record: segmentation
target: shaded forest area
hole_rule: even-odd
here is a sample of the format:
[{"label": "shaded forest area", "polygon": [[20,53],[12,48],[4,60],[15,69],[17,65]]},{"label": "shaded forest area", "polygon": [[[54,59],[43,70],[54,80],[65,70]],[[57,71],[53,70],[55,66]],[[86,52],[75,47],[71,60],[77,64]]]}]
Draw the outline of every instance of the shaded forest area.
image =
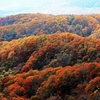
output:
[{"label": "shaded forest area", "polygon": [[100,100],[100,30],[100,15],[59,15],[59,16],[40,14],[21,14],[19,15],[9,16],[4,18],[0,18],[0,100]]}]

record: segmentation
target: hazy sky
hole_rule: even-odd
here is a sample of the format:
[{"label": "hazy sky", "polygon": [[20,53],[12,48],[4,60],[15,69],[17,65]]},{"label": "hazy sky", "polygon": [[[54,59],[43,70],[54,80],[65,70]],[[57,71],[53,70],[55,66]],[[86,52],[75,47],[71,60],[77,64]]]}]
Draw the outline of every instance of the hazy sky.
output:
[{"label": "hazy sky", "polygon": [[58,15],[56,14],[93,14],[100,13],[100,0],[0,0],[0,16],[4,16],[13,14],[26,13],[41,13],[54,14]]}]

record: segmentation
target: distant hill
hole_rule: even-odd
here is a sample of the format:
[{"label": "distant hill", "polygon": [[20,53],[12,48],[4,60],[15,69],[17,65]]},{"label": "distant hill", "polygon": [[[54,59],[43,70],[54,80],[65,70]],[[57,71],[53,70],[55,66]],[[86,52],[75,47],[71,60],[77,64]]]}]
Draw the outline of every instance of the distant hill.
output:
[{"label": "distant hill", "polygon": [[96,31],[96,29],[100,23],[100,17],[99,13],[98,15],[60,15],[56,16],[47,14],[41,14],[37,13],[39,14],[22,14],[9,16],[2,18],[0,18],[0,40],[3,41],[5,40],[10,41],[14,39],[18,39],[19,38],[28,36],[32,35],[49,34],[65,32],[69,32],[78,34],[80,36],[86,37],[92,34],[93,34],[94,31]]}]

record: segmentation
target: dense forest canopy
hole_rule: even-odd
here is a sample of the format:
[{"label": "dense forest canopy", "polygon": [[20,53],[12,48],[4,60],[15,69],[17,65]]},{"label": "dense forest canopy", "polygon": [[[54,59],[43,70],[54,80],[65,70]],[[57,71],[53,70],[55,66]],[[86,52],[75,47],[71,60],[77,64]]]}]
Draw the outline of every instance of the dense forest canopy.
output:
[{"label": "dense forest canopy", "polygon": [[41,14],[22,14],[9,16],[0,18],[0,100],[99,100],[100,98],[100,14],[94,15],[59,15]]},{"label": "dense forest canopy", "polygon": [[100,36],[100,29],[99,31],[100,23],[100,14],[94,15],[57,15],[41,14],[37,13],[39,14],[22,14],[9,16],[0,18],[0,40],[3,41],[5,40],[10,41],[14,39],[16,39],[32,35],[49,34],[65,32],[69,32],[78,34],[80,36],[87,37],[87,36],[99,38]]}]

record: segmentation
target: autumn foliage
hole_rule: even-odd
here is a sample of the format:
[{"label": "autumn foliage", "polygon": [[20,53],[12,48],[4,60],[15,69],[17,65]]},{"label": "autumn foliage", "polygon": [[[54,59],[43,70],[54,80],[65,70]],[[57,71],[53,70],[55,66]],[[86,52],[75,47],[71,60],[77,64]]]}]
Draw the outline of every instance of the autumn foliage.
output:
[{"label": "autumn foliage", "polygon": [[[7,78],[9,77],[5,77],[2,81],[1,85],[2,86],[0,87],[4,89],[2,91],[5,98],[8,98],[12,100],[14,100],[10,98],[16,98],[16,100],[20,97],[21,98],[27,98],[24,100],[28,100],[30,98],[32,99],[30,100],[36,100],[32,98],[39,98],[37,100],[48,100],[46,99],[51,97],[49,96],[58,96],[58,95],[64,100],[66,100],[66,98],[73,97],[75,100],[75,98],[79,98],[80,96],[85,94],[88,97],[92,99],[93,97],[91,96],[98,94],[100,90],[100,64],[95,62],[92,63],[80,64],[81,65],[68,66],[62,67],[62,66],[55,68],[48,68],[40,71],[36,70],[31,70],[27,72],[14,75],[14,76]],[[6,88],[6,92],[5,90]],[[75,95],[72,95],[73,94]]]},{"label": "autumn foliage", "polygon": [[62,15],[56,16],[52,15],[36,14],[22,14],[14,16],[9,16],[4,18],[0,18],[0,75],[0,100],[99,100],[100,96],[100,41],[99,37],[96,32],[100,33],[99,32],[100,15]]},{"label": "autumn foliage", "polygon": [[39,14],[22,14],[9,16],[1,18],[0,19],[0,41],[6,41],[4,40],[10,41],[14,39],[16,39],[32,35],[49,34],[65,32],[68,32],[75,33],[81,36],[86,37],[88,36],[98,38],[100,37],[100,14],[94,15],[62,15],[56,16],[48,14],[41,14],[37,13]]}]

